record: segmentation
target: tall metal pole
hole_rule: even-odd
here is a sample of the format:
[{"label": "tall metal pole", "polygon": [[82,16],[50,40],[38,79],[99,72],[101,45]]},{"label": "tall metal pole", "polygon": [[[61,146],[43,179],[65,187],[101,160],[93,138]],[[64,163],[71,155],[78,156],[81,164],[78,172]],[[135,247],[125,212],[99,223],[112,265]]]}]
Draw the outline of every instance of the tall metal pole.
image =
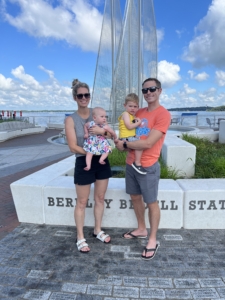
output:
[{"label": "tall metal pole", "polygon": [[131,93],[132,89],[132,75],[133,69],[131,65],[132,60],[131,62],[132,48],[131,49],[132,45],[131,27],[132,29],[131,24],[132,20],[131,20],[133,5],[133,0],[130,0],[128,6],[128,16],[129,14],[128,23],[128,50],[129,48],[128,55],[128,76],[129,80],[128,85],[128,92]]},{"label": "tall metal pole", "polygon": [[112,54],[112,90],[111,94],[112,108],[112,124],[115,124],[116,122],[115,118],[116,116],[116,111],[115,86],[115,65],[114,67],[115,61],[115,42],[114,38],[115,40],[114,34],[115,36],[114,19],[114,14],[115,16],[114,9],[114,0],[111,0],[111,36]]},{"label": "tall metal pole", "polygon": [[143,71],[142,64],[142,38],[141,21],[142,3],[143,0],[138,1],[139,5],[138,6],[138,94],[140,103],[140,107],[142,107],[142,100],[143,96],[141,91],[142,85],[142,75]]}]

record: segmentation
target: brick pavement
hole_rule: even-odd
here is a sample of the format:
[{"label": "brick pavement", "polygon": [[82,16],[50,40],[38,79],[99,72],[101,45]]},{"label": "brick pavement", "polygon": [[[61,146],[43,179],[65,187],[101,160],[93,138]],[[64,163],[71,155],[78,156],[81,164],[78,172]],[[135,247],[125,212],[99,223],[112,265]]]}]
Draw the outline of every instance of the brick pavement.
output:
[{"label": "brick pavement", "polygon": [[123,300],[146,299],[225,299],[225,256],[224,249],[225,243],[223,230],[176,230],[160,229],[158,235],[161,245],[155,258],[150,261],[143,261],[140,257],[141,250],[147,241],[134,239],[128,241],[121,237],[124,230],[120,228],[103,228],[112,236],[112,244],[106,244],[102,243],[92,236],[93,228],[85,226],[85,235],[92,251],[88,254],[82,254],[78,252],[75,245],[76,233],[75,227],[65,226],[34,225],[22,223],[13,231],[0,241],[0,299],[51,299],[70,299]]},{"label": "brick pavement", "polygon": [[61,160],[62,159],[58,159],[38,166],[21,171],[11,175],[0,178],[0,240],[15,228],[19,225],[19,224],[15,208],[10,188],[10,184],[22,178],[42,169]]},{"label": "brick pavement", "polygon": [[[62,150],[58,148],[60,150],[58,154],[54,152],[54,155],[50,156],[46,153],[45,157],[30,161],[26,161],[26,163],[15,164],[13,165],[7,166],[6,162],[1,160],[3,166],[0,170],[0,240],[19,225],[18,219],[16,213],[14,204],[11,193],[10,186],[11,183],[16,181],[37,171],[40,170],[69,156],[71,153],[65,149],[62,153]],[[51,130],[47,129],[44,133],[40,134],[28,135],[16,138],[0,143],[0,150],[9,151],[13,149],[20,149],[20,147],[26,147],[27,151],[32,150],[31,146],[37,148],[41,145],[46,145],[46,148],[51,144],[47,142],[47,138],[58,135],[61,130]],[[23,170],[19,172],[15,170]],[[56,145],[55,147],[61,147]],[[7,155],[5,159],[8,159]],[[7,167],[4,167],[5,164]]]}]

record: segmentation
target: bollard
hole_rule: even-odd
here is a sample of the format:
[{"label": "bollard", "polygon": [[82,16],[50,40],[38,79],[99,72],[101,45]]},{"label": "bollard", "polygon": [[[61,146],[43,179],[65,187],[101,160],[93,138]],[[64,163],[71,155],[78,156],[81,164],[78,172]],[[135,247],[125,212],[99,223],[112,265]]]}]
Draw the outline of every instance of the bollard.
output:
[{"label": "bollard", "polygon": [[219,127],[219,143],[225,144],[225,120],[220,120]]}]

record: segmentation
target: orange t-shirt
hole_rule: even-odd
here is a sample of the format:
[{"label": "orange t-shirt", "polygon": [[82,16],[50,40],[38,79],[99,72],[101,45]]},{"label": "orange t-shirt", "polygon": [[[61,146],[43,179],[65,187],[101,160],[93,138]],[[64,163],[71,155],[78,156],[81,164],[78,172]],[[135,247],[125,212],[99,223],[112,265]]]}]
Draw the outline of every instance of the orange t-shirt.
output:
[{"label": "orange t-shirt", "polygon": [[[160,152],[165,138],[165,134],[170,124],[171,116],[168,110],[166,110],[163,106],[159,106],[159,107],[152,111],[148,112],[146,108],[139,109],[137,113],[136,112],[136,117],[140,118],[142,121],[141,125],[136,129],[136,136],[140,136],[140,139],[146,139],[152,129],[158,130],[164,133],[160,140],[158,140],[152,148],[144,150],[142,154],[141,163],[143,167],[147,167],[151,166],[156,162],[157,162],[160,155]],[[129,151],[127,156],[126,163],[130,165],[134,162],[135,157],[134,156],[134,150]]]}]

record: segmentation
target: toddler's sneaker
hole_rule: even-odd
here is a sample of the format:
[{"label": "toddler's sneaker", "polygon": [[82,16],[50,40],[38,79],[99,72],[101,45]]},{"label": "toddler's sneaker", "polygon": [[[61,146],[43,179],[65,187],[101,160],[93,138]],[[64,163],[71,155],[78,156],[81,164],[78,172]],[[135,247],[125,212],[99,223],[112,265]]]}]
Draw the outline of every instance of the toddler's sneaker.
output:
[{"label": "toddler's sneaker", "polygon": [[132,165],[133,168],[139,173],[143,175],[146,175],[147,173],[147,171],[141,166],[137,166],[135,163],[135,161]]}]

